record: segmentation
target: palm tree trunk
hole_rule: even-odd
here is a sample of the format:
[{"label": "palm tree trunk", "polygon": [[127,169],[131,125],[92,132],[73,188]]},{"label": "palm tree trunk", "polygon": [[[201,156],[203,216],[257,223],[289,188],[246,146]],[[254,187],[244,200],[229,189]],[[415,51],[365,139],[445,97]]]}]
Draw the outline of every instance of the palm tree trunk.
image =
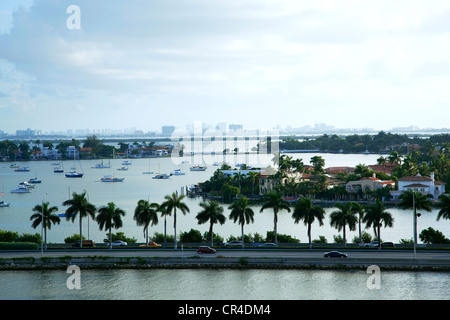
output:
[{"label": "palm tree trunk", "polygon": [[210,227],[209,231],[210,235],[211,246],[213,246],[213,223],[210,223]]},{"label": "palm tree trunk", "polygon": [[146,246],[148,246],[148,225],[145,230],[146,232]]},{"label": "palm tree trunk", "polygon": [[343,235],[344,247],[346,247],[346,229],[344,224],[343,229]]},{"label": "palm tree trunk", "polygon": [[362,237],[361,224],[361,217],[359,217],[359,242],[361,245],[362,241]]},{"label": "palm tree trunk", "polygon": [[109,231],[109,236],[110,250],[112,250],[112,230],[110,226]]},{"label": "palm tree trunk", "polygon": [[45,227],[45,223],[44,226],[44,241],[45,247],[44,245],[44,250],[47,250],[47,228]]},{"label": "palm tree trunk", "polygon": [[166,232],[167,220],[165,215],[164,217],[164,247],[168,246],[167,245],[167,241]]},{"label": "palm tree trunk", "polygon": [[309,245],[309,249],[312,249],[311,232],[311,225],[312,224],[308,223],[308,229]]},{"label": "palm tree trunk", "polygon": [[82,223],[81,212],[80,215],[79,221],[80,235],[80,248],[82,248]]},{"label": "palm tree trunk", "polygon": [[381,223],[379,223],[378,226],[378,249],[381,250],[381,234],[380,236]]},{"label": "palm tree trunk", "polygon": [[244,221],[241,225],[241,235],[242,249],[244,249]]},{"label": "palm tree trunk", "polygon": [[176,229],[176,209],[174,209],[174,249],[177,249],[177,244]]},{"label": "palm tree trunk", "polygon": [[274,213],[274,239],[275,245],[278,245],[277,236],[277,213]]}]

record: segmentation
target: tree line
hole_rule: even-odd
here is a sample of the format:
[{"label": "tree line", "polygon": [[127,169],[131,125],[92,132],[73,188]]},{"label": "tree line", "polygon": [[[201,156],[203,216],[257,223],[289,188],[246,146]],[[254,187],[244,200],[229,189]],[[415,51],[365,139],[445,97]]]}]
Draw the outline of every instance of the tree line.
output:
[{"label": "tree line", "polygon": [[[393,227],[394,219],[380,200],[372,205],[364,205],[354,202],[336,203],[336,209],[331,212],[329,217],[330,225],[342,233],[344,246],[347,242],[346,235],[347,230],[354,231],[358,226],[359,234],[359,242],[362,243],[362,224],[365,224],[365,228],[372,228],[381,246],[381,228]],[[109,244],[112,249],[112,229],[120,229],[123,225],[122,218],[126,215],[125,211],[112,202],[98,208],[89,202],[85,191],[81,193],[74,192],[71,198],[63,202],[63,206],[68,206],[65,212],[66,220],[74,222],[78,220],[80,232],[80,246],[82,246],[82,219],[89,216],[98,223],[99,229],[107,231],[109,235]],[[164,219],[164,245],[167,246],[167,217],[173,217],[174,246],[177,250],[177,213],[187,214],[191,211],[184,201],[185,196],[175,192],[164,197],[164,201],[160,204],[146,200],[139,200],[134,210],[133,218],[138,226],[143,227],[147,246],[149,242],[149,227],[157,225],[160,217]],[[272,190],[264,196],[262,205],[259,211],[271,210],[274,218],[274,225],[273,232],[275,245],[278,244],[277,234],[278,214],[283,211],[291,212],[294,223],[298,224],[302,222],[307,228],[310,249],[312,247],[311,230],[313,223],[317,221],[320,226],[324,225],[325,213],[324,208],[318,205],[314,205],[310,198],[305,197],[295,202],[293,206],[283,199],[283,194]],[[209,224],[209,241],[213,246],[213,226],[219,224],[223,225],[227,219],[224,213],[224,206],[215,200],[205,200],[200,203],[201,209],[195,217],[199,224]],[[228,205],[230,213],[228,218],[241,227],[242,248],[244,246],[244,226],[255,222],[255,213],[247,197],[241,196]],[[32,227],[36,228],[42,224],[44,235],[45,249],[47,245],[47,229],[50,230],[52,225],[58,224],[62,221],[57,213],[59,207],[51,206],[48,201],[33,207]],[[401,196],[400,208],[407,210],[414,207],[416,211],[412,214],[417,215],[417,210],[422,210],[431,211],[431,202],[425,195],[411,191],[405,191]],[[445,219],[450,220],[450,196],[442,195],[438,206],[440,210],[436,220]],[[414,243],[418,242],[414,234]]]}]

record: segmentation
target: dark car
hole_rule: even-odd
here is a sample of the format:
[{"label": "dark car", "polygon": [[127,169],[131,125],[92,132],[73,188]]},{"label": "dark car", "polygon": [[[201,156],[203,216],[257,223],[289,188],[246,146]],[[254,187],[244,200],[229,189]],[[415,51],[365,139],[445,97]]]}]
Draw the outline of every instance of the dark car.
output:
[{"label": "dark car", "polygon": [[[82,247],[95,247],[95,242],[92,240],[82,240]],[[80,241],[78,241],[74,243],[73,242],[72,247],[80,247]]]},{"label": "dark car", "polygon": [[216,250],[210,247],[206,246],[200,246],[197,250],[198,253],[216,253]]},{"label": "dark car", "polygon": [[391,242],[383,242],[382,244],[381,242],[381,247],[395,247],[393,243]]},{"label": "dark car", "polygon": [[324,257],[335,258],[347,258],[347,254],[345,253],[340,252],[336,251],[330,251],[332,252],[328,252],[324,254]]}]

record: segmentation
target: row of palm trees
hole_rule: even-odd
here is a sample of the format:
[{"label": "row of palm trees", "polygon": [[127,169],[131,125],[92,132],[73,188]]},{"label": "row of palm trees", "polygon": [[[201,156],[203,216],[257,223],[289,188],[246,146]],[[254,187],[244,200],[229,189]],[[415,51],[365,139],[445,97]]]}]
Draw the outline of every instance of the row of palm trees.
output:
[{"label": "row of palm trees", "polygon": [[[362,224],[365,223],[365,228],[373,228],[379,244],[381,243],[381,227],[392,227],[394,219],[380,200],[372,205],[364,205],[354,202],[336,203],[336,209],[330,213],[330,225],[343,233],[344,246],[346,243],[346,230],[355,231],[358,224],[360,243],[362,239]],[[123,226],[122,218],[126,212],[111,202],[97,209],[94,205],[89,202],[85,191],[79,194],[74,192],[71,199],[64,201],[63,205],[68,207],[65,213],[67,221],[75,222],[78,216],[80,232],[80,243],[82,247],[82,219],[89,216],[97,222],[100,230],[108,230],[110,247],[112,249],[112,228],[117,229]],[[148,243],[148,228],[158,224],[158,213],[164,218],[164,245],[167,245],[167,216],[173,216],[174,240],[174,248],[177,249],[177,211],[185,215],[191,211],[184,201],[185,196],[175,192],[170,195],[166,195],[162,204],[151,203],[147,200],[139,200],[135,209],[133,217],[138,226],[142,226],[147,245]],[[277,234],[278,214],[282,211],[292,212],[292,218],[296,224],[303,222],[307,229],[310,249],[312,247],[311,234],[312,224],[317,220],[320,226],[324,225],[325,213],[324,208],[318,205],[314,205],[311,199],[306,197],[296,201],[293,207],[287,201],[283,200],[283,194],[272,191],[265,195],[260,211],[271,209],[274,216],[274,241],[277,245]],[[218,224],[224,224],[227,219],[223,213],[225,208],[215,200],[200,202],[201,211],[195,216],[199,224],[209,223],[209,232],[211,244],[213,246],[213,225]],[[241,196],[227,207],[230,211],[229,218],[241,226],[242,247],[244,245],[244,225],[254,222],[254,212],[250,203],[246,197]],[[60,216],[54,213],[59,210],[56,206],[50,207],[49,202],[43,202],[42,205],[36,205],[33,209],[34,214],[30,218],[33,229],[43,223],[45,247],[47,242],[47,229],[51,229],[52,224],[60,223]],[[424,194],[407,191],[401,195],[401,201],[399,205],[402,209],[409,209],[414,208],[414,222],[417,215],[417,210],[431,211],[431,202]],[[441,209],[438,214],[437,220],[442,218],[450,220],[450,196],[441,196],[439,205]],[[417,244],[417,235],[415,230],[414,243]]]}]

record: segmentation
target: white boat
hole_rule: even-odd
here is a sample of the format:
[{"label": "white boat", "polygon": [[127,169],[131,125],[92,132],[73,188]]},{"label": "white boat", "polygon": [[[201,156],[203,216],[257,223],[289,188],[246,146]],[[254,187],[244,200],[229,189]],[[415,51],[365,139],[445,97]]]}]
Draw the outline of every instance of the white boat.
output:
[{"label": "white boat", "polygon": [[110,175],[106,176],[105,176],[102,178],[101,179],[102,182],[121,182],[126,178],[118,178],[114,176]]},{"label": "white boat", "polygon": [[120,171],[124,171],[128,170],[128,167],[122,166],[122,167],[118,169],[116,169]]},{"label": "white boat", "polygon": [[90,167],[96,169],[110,168],[112,167],[108,164],[104,164],[102,160],[101,163],[94,165],[96,166]]},{"label": "white boat", "polygon": [[63,168],[57,167],[53,169],[54,173],[62,173],[65,171],[62,169]]},{"label": "white boat", "polygon": [[9,207],[10,205],[11,204],[4,201],[0,201],[0,207]]},{"label": "white boat", "polygon": [[172,171],[171,174],[172,175],[185,175],[185,171],[184,173],[181,169],[176,169]]},{"label": "white boat", "polygon": [[122,165],[131,165],[132,163],[132,162],[128,160],[124,160],[122,163]]},{"label": "white boat", "polygon": [[34,185],[31,184],[26,181],[25,182],[21,182],[20,181],[19,186],[23,186],[29,189],[34,189]]},{"label": "white boat", "polygon": [[208,168],[205,166],[192,166],[191,168],[190,166],[190,171],[204,171]]},{"label": "white boat", "polygon": [[170,175],[166,174],[157,174],[157,175],[152,178],[155,179],[169,179],[170,177]]},{"label": "white boat", "polygon": [[73,172],[69,172],[64,175],[68,178],[82,178],[84,174],[83,173],[79,173],[75,171],[71,171]]},{"label": "white boat", "polygon": [[11,193],[29,193],[31,192],[30,189],[22,185],[19,185],[16,190],[11,190]]},{"label": "white boat", "polygon": [[16,169],[13,171],[20,172],[26,172],[30,171],[29,167],[21,167]]},{"label": "white boat", "polygon": [[11,163],[10,168],[18,168],[20,167],[16,164],[12,164]]}]

